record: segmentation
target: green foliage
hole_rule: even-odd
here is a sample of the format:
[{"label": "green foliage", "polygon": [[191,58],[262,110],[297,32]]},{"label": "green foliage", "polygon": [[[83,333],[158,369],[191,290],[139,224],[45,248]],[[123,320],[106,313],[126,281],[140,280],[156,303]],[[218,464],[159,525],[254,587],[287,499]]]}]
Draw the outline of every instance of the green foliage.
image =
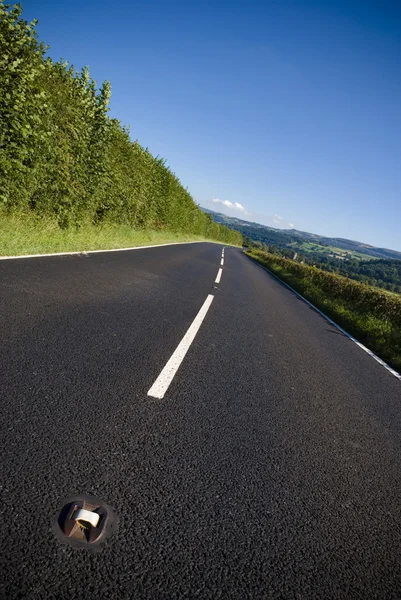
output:
[{"label": "green foliage", "polygon": [[108,117],[111,88],[107,81],[99,89],[91,78],[87,66],[78,73],[66,62],[53,62],[46,54],[47,48],[37,40],[36,20],[29,24],[23,20],[20,4],[12,8],[0,0],[0,203],[7,213],[34,215],[39,218],[55,218],[61,228],[78,227],[89,221],[97,225],[116,223],[138,229],[166,230],[187,233],[238,245],[242,243],[242,235],[216,223],[200,210],[189,193],[162,160],[131,140],[127,129],[117,120]]},{"label": "green foliage", "polygon": [[359,339],[397,368],[401,369],[401,298],[368,285],[354,281],[336,274],[329,273],[318,268],[296,262],[290,259],[255,249],[251,249],[247,254],[259,262],[292,286],[309,300],[328,314]]},{"label": "green foliage", "polygon": [[305,258],[305,262],[314,264],[318,267],[370,285],[376,286],[396,293],[401,293],[401,260],[385,259],[359,260],[352,258],[347,258],[343,260],[327,257],[317,256],[315,257]]}]

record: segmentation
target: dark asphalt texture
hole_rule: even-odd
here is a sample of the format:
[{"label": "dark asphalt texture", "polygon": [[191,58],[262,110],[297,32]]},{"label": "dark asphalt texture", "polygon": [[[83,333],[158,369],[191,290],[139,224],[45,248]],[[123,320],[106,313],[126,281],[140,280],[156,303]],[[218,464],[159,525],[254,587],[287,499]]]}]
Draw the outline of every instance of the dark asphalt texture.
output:
[{"label": "dark asphalt texture", "polygon": [[[1,407],[0,597],[32,599],[286,599],[401,599],[401,383],[345,336],[236,248],[226,248],[222,282],[214,289],[222,246],[207,243],[88,255],[0,261]],[[84,493],[95,494],[113,508],[119,520],[118,529],[95,553],[61,544],[51,526],[65,498]],[[210,292],[216,296],[186,357],[163,400],[147,397],[149,390]]]}]

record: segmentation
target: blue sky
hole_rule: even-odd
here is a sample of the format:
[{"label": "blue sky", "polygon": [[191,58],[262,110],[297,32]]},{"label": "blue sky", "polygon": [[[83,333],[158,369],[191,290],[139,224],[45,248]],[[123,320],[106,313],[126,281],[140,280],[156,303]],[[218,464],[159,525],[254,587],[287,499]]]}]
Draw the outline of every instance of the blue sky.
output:
[{"label": "blue sky", "polygon": [[23,1],[25,19],[39,18],[39,37],[50,45],[50,55],[55,59],[64,58],[78,68],[88,64],[92,75],[99,83],[107,78],[112,85],[111,115],[131,126],[131,137],[165,159],[200,205],[269,225],[296,228],[326,235],[340,236],[401,250],[401,3],[397,1],[278,0],[250,1],[121,1],[113,5],[99,0],[56,2],[47,0]]}]

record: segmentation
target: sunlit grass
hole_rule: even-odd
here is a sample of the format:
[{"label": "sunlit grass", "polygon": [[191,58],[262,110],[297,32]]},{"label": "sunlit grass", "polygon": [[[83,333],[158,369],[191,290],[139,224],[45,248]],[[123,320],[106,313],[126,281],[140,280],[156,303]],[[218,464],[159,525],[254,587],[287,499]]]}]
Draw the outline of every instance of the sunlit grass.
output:
[{"label": "sunlit grass", "polygon": [[49,219],[38,219],[20,215],[7,215],[0,213],[0,256],[16,256],[28,254],[34,254],[121,248],[176,242],[201,241],[212,241],[198,235],[180,233],[169,231],[136,230],[127,225],[107,224],[100,226],[89,224],[84,224],[78,229],[73,228],[61,229],[56,222]]}]

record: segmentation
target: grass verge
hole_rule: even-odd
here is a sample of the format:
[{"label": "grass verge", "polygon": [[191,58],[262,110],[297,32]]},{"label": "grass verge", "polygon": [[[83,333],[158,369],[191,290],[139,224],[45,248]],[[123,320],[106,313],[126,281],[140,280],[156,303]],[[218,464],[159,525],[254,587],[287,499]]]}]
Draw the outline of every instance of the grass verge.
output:
[{"label": "grass verge", "polygon": [[170,231],[136,230],[127,225],[109,224],[100,225],[84,224],[79,229],[73,228],[61,229],[56,222],[49,219],[40,219],[26,217],[19,215],[7,215],[0,213],[0,256],[14,256],[87,250],[94,250],[131,247],[176,242],[201,241],[214,241],[198,235]]},{"label": "grass verge", "polygon": [[401,297],[372,286],[367,285],[288,259],[258,250],[248,250],[246,254],[267,268],[292,287],[346,330],[362,343],[368,347],[400,373],[401,371]]}]

